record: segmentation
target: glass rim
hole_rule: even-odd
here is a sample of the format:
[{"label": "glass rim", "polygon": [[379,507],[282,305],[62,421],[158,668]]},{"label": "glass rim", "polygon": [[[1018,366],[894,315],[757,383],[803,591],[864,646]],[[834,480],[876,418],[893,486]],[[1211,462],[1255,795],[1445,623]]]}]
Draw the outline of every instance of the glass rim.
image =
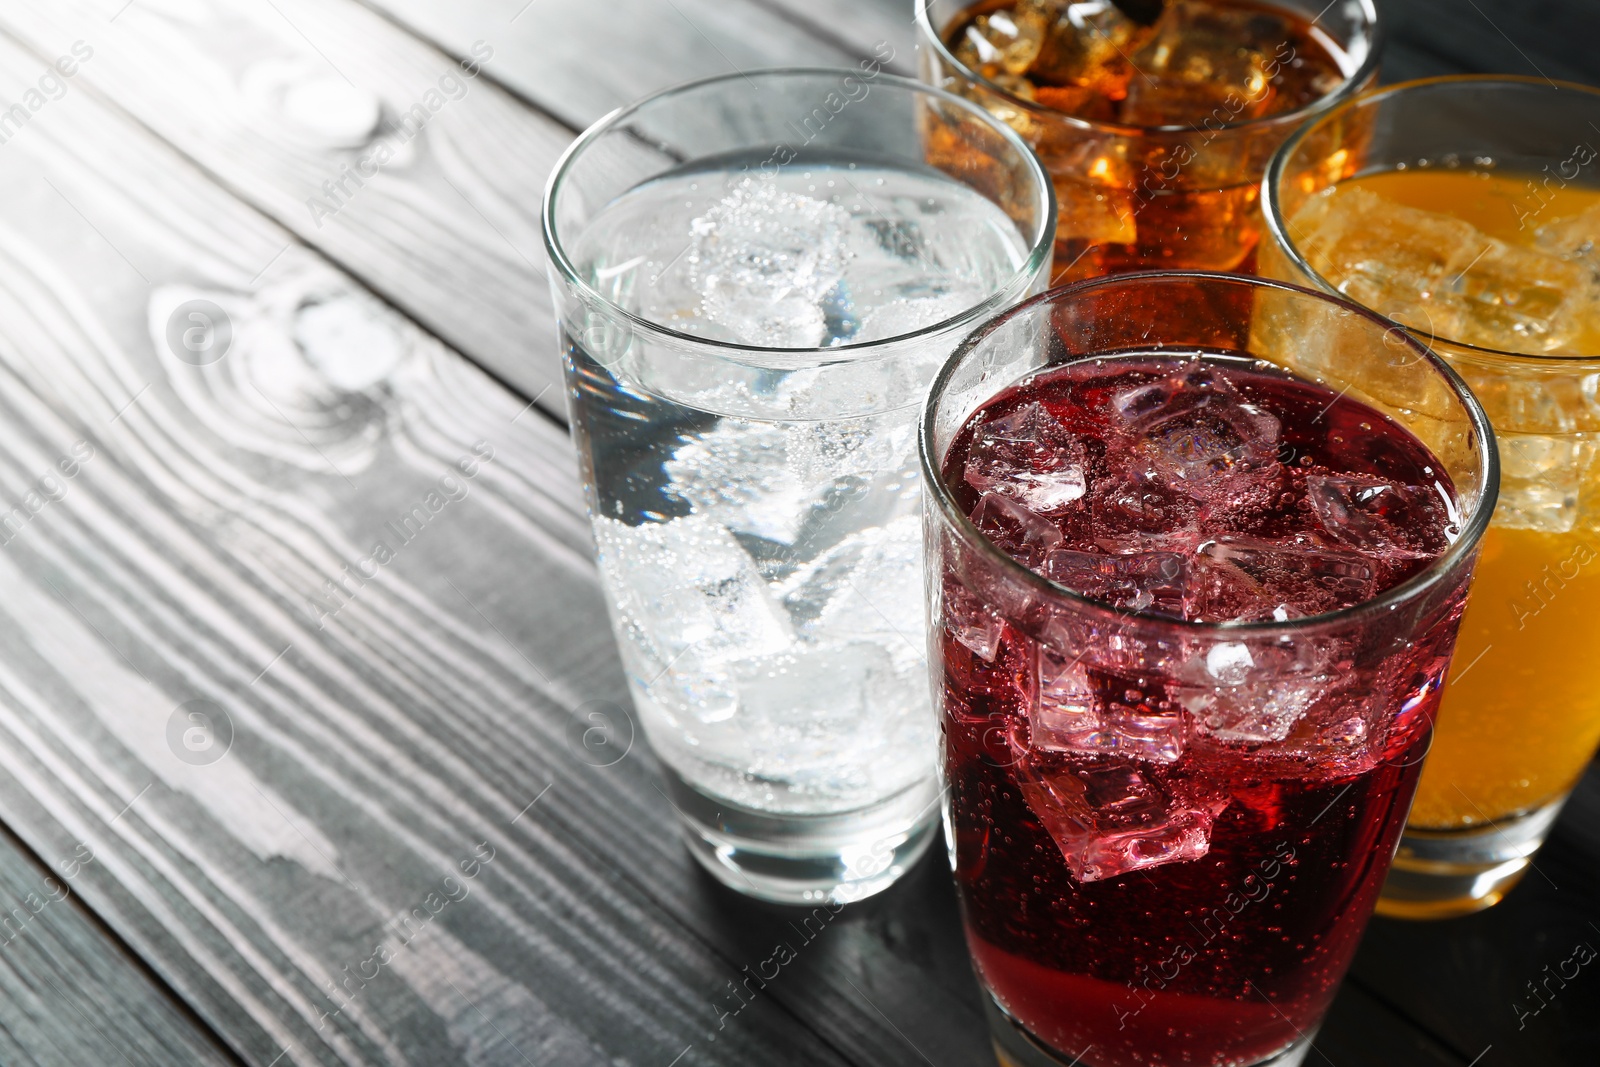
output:
[{"label": "glass rim", "polygon": [[1297,126],[1321,112],[1337,106],[1353,96],[1376,74],[1386,34],[1386,25],[1374,0],[1358,0],[1370,26],[1369,49],[1362,62],[1328,94],[1288,112],[1231,122],[1212,127],[1199,123],[1141,126],[1080,117],[1026,99],[982,76],[956,58],[932,24],[928,11],[935,0],[915,0],[917,25],[925,42],[931,46],[939,57],[966,77],[1024,111],[1089,131],[1126,136],[1138,136],[1216,133],[1268,128],[1275,125]]},{"label": "glass rim", "polygon": [[1283,291],[1341,307],[1390,334],[1395,324],[1352,301],[1291,283],[1221,272],[1181,271],[1152,271],[1098,277],[1050,289],[1003,312],[963,339],[935,377],[918,428],[918,447],[925,492],[945,521],[964,542],[999,567],[1007,577],[1035,591],[1094,615],[1195,634],[1292,635],[1377,615],[1412,600],[1436,586],[1476,549],[1488,526],[1498,498],[1500,464],[1496,441],[1486,413],[1463,379],[1443,358],[1405,330],[1398,335],[1442,376],[1465,411],[1477,437],[1476,455],[1483,473],[1483,492],[1470,515],[1463,516],[1461,534],[1442,554],[1416,575],[1368,600],[1338,610],[1287,620],[1207,622],[1182,619],[1146,610],[1125,610],[1068,589],[1019,563],[982,534],[957,504],[934,459],[933,428],[939,405],[956,370],[993,332],[1014,319],[1092,289],[1121,285],[1143,285],[1173,281],[1212,282]]},{"label": "glass rim", "polygon": [[[1451,74],[1411,80],[1368,90],[1343,102],[1301,127],[1280,147],[1269,162],[1263,181],[1261,198],[1265,225],[1277,247],[1286,254],[1293,266],[1325,293],[1343,300],[1350,300],[1307,261],[1290,235],[1279,191],[1291,157],[1313,133],[1324,128],[1327,123],[1360,107],[1374,105],[1391,96],[1435,88],[1513,86],[1549,92],[1572,90],[1594,98],[1600,105],[1600,89],[1575,82],[1531,76],[1502,74]],[[1386,319],[1428,344],[1445,345],[1486,362],[1524,363],[1556,367],[1569,363],[1592,363],[1600,358],[1600,353],[1528,353],[1493,348],[1458,340],[1400,322]]]},{"label": "glass rim", "polygon": [[541,211],[541,226],[547,255],[563,279],[588,299],[621,316],[633,330],[739,358],[742,362],[756,366],[794,368],[889,355],[904,344],[979,322],[1008,304],[1007,290],[1037,275],[1053,252],[1057,220],[1055,189],[1037,156],[1012,128],[975,103],[915,79],[881,71],[871,79],[875,84],[934,98],[961,109],[998,134],[1023,162],[1039,191],[1043,210],[1036,235],[1021,234],[1029,247],[1025,259],[1010,277],[981,301],[958,314],[913,331],[881,339],[829,347],[786,348],[757,346],[718,340],[676,330],[624,309],[584,281],[567,255],[555,217],[555,204],[569,170],[590,146],[642,110],[665,100],[724,83],[783,80],[788,78],[861,76],[857,69],[795,66],[753,69],[708,76],[673,85],[610,111],[580,133],[561,155],[546,182]]}]

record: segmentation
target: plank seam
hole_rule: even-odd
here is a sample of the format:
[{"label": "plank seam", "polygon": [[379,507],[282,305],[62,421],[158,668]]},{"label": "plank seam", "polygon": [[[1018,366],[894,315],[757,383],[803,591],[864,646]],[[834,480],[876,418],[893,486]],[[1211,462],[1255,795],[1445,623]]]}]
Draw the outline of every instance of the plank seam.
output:
[{"label": "plank seam", "polygon": [[[221,1057],[238,1067],[250,1067],[249,1062],[179,994],[175,988],[125,940],[81,894],[73,892],[67,897],[73,908],[99,933],[112,943],[129,963],[157,990],[179,1016],[206,1038]],[[0,819],[0,840],[11,845],[35,870],[41,878],[53,876],[53,872],[40,854],[14,830],[8,820]]]},{"label": "plank seam", "polygon": [[1360,990],[1425,1037],[1440,1051],[1454,1057],[1464,1065],[1468,1063],[1469,1055],[1453,1042],[1437,1032],[1430,1026],[1417,1019],[1392,1001],[1379,990],[1351,973],[1346,975],[1344,981]]},{"label": "plank seam", "polygon": [[[480,67],[478,77],[492,84],[539,116],[561,127],[574,137],[587,128],[587,124],[575,125],[573,120],[558,113],[513,85],[499,78],[487,64]],[[370,12],[428,48],[458,63],[474,58],[447,47],[442,43],[424,35],[417,29],[383,7],[368,0],[353,0],[357,5]]]},{"label": "plank seam", "polygon": [[[804,31],[820,43],[827,45],[858,61],[878,58],[855,42],[837,33],[795,10],[772,0],[747,0],[754,6],[766,11],[793,26]],[[893,72],[905,76],[913,76],[914,70],[894,60],[884,65]],[[908,24],[914,38],[916,31],[916,26],[914,18]]]}]

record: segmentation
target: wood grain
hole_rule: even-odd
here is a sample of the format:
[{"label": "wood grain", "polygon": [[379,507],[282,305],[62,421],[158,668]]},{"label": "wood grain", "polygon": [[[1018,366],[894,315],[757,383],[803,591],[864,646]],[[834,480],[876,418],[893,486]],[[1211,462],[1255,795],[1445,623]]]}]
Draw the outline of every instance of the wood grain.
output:
[{"label": "wood grain", "polygon": [[1472,0],[1467,4],[1451,0],[1390,0],[1381,6],[1390,30],[1392,53],[1385,61],[1386,77],[1393,71],[1412,77],[1435,73],[1510,73],[1594,83],[1600,80],[1600,61],[1591,45],[1600,29],[1600,10],[1591,4],[1564,0]]},{"label": "wood grain", "polygon": [[85,1064],[129,1064],[138,1067],[168,1067],[175,1064],[232,1067],[239,1062],[222,1048],[83,907],[73,888],[78,874],[94,860],[86,843],[55,869],[40,867],[9,835],[0,837],[0,1004],[4,1004],[0,1034],[0,1062],[18,1067],[80,1067]]},{"label": "wood grain", "polygon": [[[81,892],[250,1063],[695,1064],[986,1063],[986,1043],[947,876],[930,861],[893,892],[829,918],[788,969],[736,1014],[729,989],[804,917],[751,903],[712,884],[685,856],[641,738],[614,764],[572,740],[585,710],[610,712],[627,736],[626,694],[595,586],[569,453],[559,433],[409,322],[420,322],[532,398],[554,373],[548,304],[535,270],[537,186],[573,127],[662,84],[734,65],[842,61],[853,42],[888,31],[896,4],[535,1],[534,5],[373,0],[383,17],[340,0],[252,5],[144,0],[125,10],[72,3],[0,6],[0,25],[33,51],[0,45],[0,100],[13,101],[80,34],[98,53],[0,154],[0,488],[9,507],[78,441],[93,441],[94,459],[0,551],[0,814],[53,860],[89,838],[105,844]],[[1467,1062],[1538,946],[1594,919],[1593,801],[1579,799],[1540,865],[1571,893],[1558,908],[1527,885],[1476,927],[1377,925],[1318,1045],[1338,1067]],[[372,141],[345,146],[365,93],[392,122],[481,38],[497,51],[467,95],[433,115],[417,150],[317,227],[303,200]],[[240,328],[239,349],[209,368],[176,360],[164,338],[171,309],[194,297],[214,300]],[[171,713],[195,698],[219,704],[236,727],[233,749],[209,767],[179,762],[165,735]],[[1534,1020],[1549,1029],[1492,1062],[1595,1063],[1575,995]],[[1493,41],[1465,30],[1441,48],[1424,29],[1408,35],[1404,61],[1462,65]],[[442,907],[402,949],[386,922],[438,898],[450,869],[471,895]],[[352,1001],[330,991],[388,938],[397,951]],[[458,498],[438,481],[481,440],[494,449]],[[486,840],[496,857],[469,880],[455,866]],[[61,1038],[39,1022],[17,1059]],[[130,126],[131,115],[207,172]],[[381,538],[394,557],[360,576]]]},{"label": "wood grain", "polygon": [[[453,694],[463,668],[426,662],[402,639],[406,626],[370,620],[366,612],[372,595],[363,590],[353,607],[339,611],[330,630],[360,625],[354,655],[365,663],[362,680],[388,699],[395,689],[411,700],[420,688],[426,697],[408,743],[461,745],[463,760],[445,768],[472,780],[486,766],[500,789],[529,792],[553,780],[550,754],[571,761],[565,735],[531,732],[526,749],[479,735],[495,717],[483,708],[527,702],[518,686],[542,683],[537,672],[562,680],[559,704],[570,710],[592,700],[626,704],[625,691],[584,549],[558,568],[550,562],[523,575],[523,585],[501,583],[497,570],[528,555],[528,544],[586,545],[564,445],[537,436],[504,464],[524,492],[533,484],[565,504],[538,514],[483,496],[512,533],[471,519],[459,520],[471,534],[469,542],[409,548],[389,574],[416,571],[446,606],[465,614],[472,631],[489,641],[483,655],[521,678],[473,684],[472,701]],[[879,930],[869,919],[853,917],[830,925],[826,952],[807,952],[804,964],[762,1000],[768,1010],[801,1012],[837,1046],[881,1062],[921,1062],[920,1054],[894,1031],[895,1025],[910,1026],[937,1047],[980,1055],[985,1047],[957,934],[938,933],[962,981],[931,983],[916,962],[884,948]],[[683,853],[642,747],[625,765],[606,771],[577,768],[592,781],[580,788],[554,790],[539,806],[570,831],[568,839],[606,879],[630,876],[612,868],[637,869],[638,891],[665,910],[668,925],[680,921],[716,946],[727,966],[715,988],[698,988],[693,1018],[707,1025],[718,1022],[717,990],[747,966],[771,955],[773,933],[781,933],[793,919],[776,916],[733,930],[716,918],[725,906]],[[295,443],[286,432],[258,441],[261,449],[294,451],[301,466],[331,475],[328,503],[347,520],[378,528],[379,518],[403,513],[409,503],[379,475],[375,484],[337,474],[366,461],[362,447],[347,440],[318,444],[329,457]],[[315,587],[368,549],[360,544],[318,562],[304,589],[278,581],[271,592],[316,600]],[[240,398],[230,395],[207,395],[189,388],[193,403],[211,405],[208,421],[233,433],[262,435],[259,425],[228,426]],[[452,415],[482,424],[481,401],[457,382],[443,379],[415,386],[420,394],[468,394]],[[293,561],[298,553],[246,529],[269,574]],[[285,645],[294,648],[266,677],[274,680],[282,667],[295,665],[303,649],[283,634],[276,650],[263,643],[252,677]],[[334,852],[319,838],[314,849],[284,834],[296,860],[316,864],[321,851]],[[61,129],[63,143],[92,143],[100,134]],[[432,598],[412,593],[409,606],[425,615],[437,609]],[[196,237],[203,243],[221,243],[228,228],[205,227]],[[278,248],[256,253],[245,278],[267,265]],[[434,718],[436,704],[452,710],[460,703],[474,716]],[[329,788],[367,789],[369,770],[362,767],[353,786],[330,780]],[[849,959],[849,983],[823,961]],[[217,968],[258,966],[242,958],[221,960]],[[460,437],[462,427],[438,415],[435,420]],[[260,280],[268,284],[285,266],[278,262]],[[235,800],[212,795],[201,808]],[[467,592],[467,604],[439,575]],[[258,800],[253,807],[269,822],[272,815]],[[560,729],[569,723],[544,705]],[[397,729],[392,717],[382,721],[381,731]],[[732,1058],[741,1046],[732,1041],[724,1046]],[[455,784],[440,789],[447,796],[461,791]],[[221,288],[249,286],[235,278]],[[150,655],[164,662],[166,645]],[[561,624],[552,628],[550,612],[558,612]],[[217,991],[214,999],[225,1004],[228,991]],[[403,436],[394,447],[413,448]]]},{"label": "wood grain", "polygon": [[[657,794],[639,777],[584,764],[569,709],[623,689],[601,615],[566,438],[494,383],[87,93],[69,91],[0,151],[0,493],[25,507],[0,558],[0,815],[52,863],[89,840],[98,858],[78,877],[78,892],[250,1063],[613,1063],[620,1057],[707,1062],[843,1062],[775,997],[758,999],[720,1034],[710,1000],[739,970],[659,907],[632,879],[670,895],[690,872]],[[166,335],[173,308],[195,298],[214,301],[234,327],[227,355],[203,368],[178,359]],[[170,720],[197,699],[235,728],[226,756],[206,766],[180,760]],[[35,59],[0,43],[0,99],[16,99],[39,69]],[[380,539],[392,546],[373,577],[356,579]],[[72,455],[74,473],[31,488]],[[481,842],[494,858],[463,873]],[[416,914],[404,937],[389,922]],[[395,534],[410,515],[420,533]]]},{"label": "wood grain", "polygon": [[1503,903],[1479,915],[1437,923],[1376,922],[1364,942],[1353,972],[1355,979],[1444,1040],[1468,1061],[1494,1047],[1483,1063],[1584,1064],[1600,1062],[1600,1030],[1594,1025],[1593,1008],[1600,1000],[1600,956],[1586,966],[1571,962],[1580,945],[1600,954],[1600,786],[1600,768],[1596,766],[1577,790],[1534,868]]},{"label": "wood grain", "polygon": [[[558,417],[565,417],[538,212],[544,181],[573,131],[527,108],[482,75],[467,76],[460,63],[349,0],[281,0],[253,5],[199,0],[179,4],[133,3],[108,23],[106,2],[66,0],[60,4],[0,4],[0,27],[34,49],[37,68],[83,42],[94,52],[68,83],[75,92],[95,90],[176,146],[219,181],[430,330]],[[474,56],[472,39],[461,50],[482,72],[516,61],[490,31]]]},{"label": "wood grain", "polygon": [[457,0],[445,5],[423,0],[366,0],[370,5],[455,54],[465,54],[474,40],[490,39],[503,57],[490,70],[491,76],[575,130],[583,129],[611,110],[670,85],[713,75],[765,67],[804,65],[848,65],[857,51],[818,39],[784,15],[747,0],[491,0]]}]

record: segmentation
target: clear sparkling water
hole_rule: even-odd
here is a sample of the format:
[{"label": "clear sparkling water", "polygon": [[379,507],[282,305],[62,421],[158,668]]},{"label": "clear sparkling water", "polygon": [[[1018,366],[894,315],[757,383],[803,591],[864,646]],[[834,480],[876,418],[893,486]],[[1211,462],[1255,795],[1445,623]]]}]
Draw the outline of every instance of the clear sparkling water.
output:
[{"label": "clear sparkling water", "polygon": [[[601,571],[637,706],[656,752],[697,789],[755,810],[789,814],[846,813],[932,780],[937,734],[927,680],[920,493],[915,441],[922,392],[960,333],[831,358],[742,359],[740,366],[677,358],[668,344],[635,336],[595,345],[590,332],[568,329],[575,428],[586,463]],[[903,336],[959,316],[1014,281],[1028,250],[1011,220],[988,199],[938,173],[842,164],[784,169],[773,179],[754,170],[683,172],[641,185],[602,210],[570,253],[581,275],[611,300],[642,318],[699,338],[769,348],[828,349]]]}]

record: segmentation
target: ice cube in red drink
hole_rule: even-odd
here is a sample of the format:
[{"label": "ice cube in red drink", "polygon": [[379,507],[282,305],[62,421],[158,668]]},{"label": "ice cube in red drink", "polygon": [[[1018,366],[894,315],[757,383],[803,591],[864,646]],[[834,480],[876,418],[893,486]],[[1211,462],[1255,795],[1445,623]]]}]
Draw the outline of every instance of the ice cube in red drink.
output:
[{"label": "ice cube in red drink", "polygon": [[1382,612],[1359,624],[1307,623],[1273,632],[1196,628],[1185,623],[1295,622],[1364,604],[1425,570],[1456,538],[1454,489],[1429,449],[1393,420],[1352,398],[1246,358],[1144,355],[1089,359],[1035,373],[975,411],[944,459],[943,480],[983,536],[1022,565],[1103,607],[1053,613],[1041,604],[994,603],[968,567],[948,566],[942,576],[940,622],[951,827],[969,939],[981,974],[1002,1009],[1037,1038],[1087,1067],[1257,1064],[1283,1051],[1319,1020],[1349,963],[1405,817],[1461,608],[1460,597],[1413,641],[1394,641]]}]

